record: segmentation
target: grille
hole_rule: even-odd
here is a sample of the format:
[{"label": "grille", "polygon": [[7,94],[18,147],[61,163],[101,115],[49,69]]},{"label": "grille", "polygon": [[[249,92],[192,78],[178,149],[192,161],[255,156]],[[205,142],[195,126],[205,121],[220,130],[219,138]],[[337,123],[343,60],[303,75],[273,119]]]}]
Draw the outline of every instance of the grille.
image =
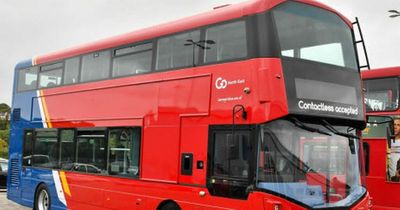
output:
[{"label": "grille", "polygon": [[11,169],[10,182],[11,186],[19,186],[20,182],[19,175],[20,170],[19,163],[18,159],[11,159]]}]

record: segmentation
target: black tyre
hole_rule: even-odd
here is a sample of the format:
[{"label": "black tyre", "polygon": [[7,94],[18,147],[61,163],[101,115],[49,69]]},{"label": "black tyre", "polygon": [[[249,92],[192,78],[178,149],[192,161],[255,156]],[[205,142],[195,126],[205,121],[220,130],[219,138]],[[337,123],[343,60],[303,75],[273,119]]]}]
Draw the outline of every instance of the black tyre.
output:
[{"label": "black tyre", "polygon": [[170,202],[166,203],[166,204],[162,206],[160,210],[181,210],[181,209],[176,203],[172,202]]},{"label": "black tyre", "polygon": [[49,191],[46,185],[45,184],[41,184],[37,189],[35,196],[34,210],[50,210],[51,208],[51,199]]}]

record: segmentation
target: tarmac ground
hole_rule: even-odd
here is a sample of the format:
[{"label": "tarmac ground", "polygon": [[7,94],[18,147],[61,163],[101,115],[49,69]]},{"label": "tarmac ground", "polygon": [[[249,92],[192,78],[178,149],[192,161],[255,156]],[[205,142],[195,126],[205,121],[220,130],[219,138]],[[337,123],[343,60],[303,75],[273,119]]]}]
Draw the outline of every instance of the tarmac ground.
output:
[{"label": "tarmac ground", "polygon": [[0,190],[0,209],[3,210],[30,210],[30,208],[22,206],[14,202],[7,199],[7,194],[5,190]]}]

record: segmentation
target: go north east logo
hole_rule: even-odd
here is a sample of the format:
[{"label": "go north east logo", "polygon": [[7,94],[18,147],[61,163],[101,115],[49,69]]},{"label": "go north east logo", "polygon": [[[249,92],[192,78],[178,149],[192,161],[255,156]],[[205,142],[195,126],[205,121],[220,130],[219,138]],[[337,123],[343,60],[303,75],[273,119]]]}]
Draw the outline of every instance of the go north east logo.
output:
[{"label": "go north east logo", "polygon": [[215,86],[217,89],[225,89],[228,85],[228,84],[227,80],[224,79],[220,77],[216,79]]},{"label": "go north east logo", "polygon": [[215,82],[215,85],[216,89],[220,90],[221,89],[225,89],[230,85],[234,85],[243,84],[245,83],[245,79],[241,79],[233,80],[229,81],[221,77],[218,77]]}]

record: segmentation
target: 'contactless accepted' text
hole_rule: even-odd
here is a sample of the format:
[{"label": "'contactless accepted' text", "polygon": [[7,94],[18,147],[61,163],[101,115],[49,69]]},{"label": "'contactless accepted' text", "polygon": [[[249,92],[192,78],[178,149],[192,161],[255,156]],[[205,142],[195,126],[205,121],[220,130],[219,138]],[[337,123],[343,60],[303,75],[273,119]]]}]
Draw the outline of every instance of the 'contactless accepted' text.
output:
[{"label": "'contactless accepted' text", "polygon": [[301,99],[298,103],[298,107],[302,110],[308,110],[324,112],[336,113],[350,115],[358,115],[359,111],[358,108],[354,108],[354,106],[340,106],[328,105],[323,102],[316,103],[312,102],[305,102],[302,100]]}]

